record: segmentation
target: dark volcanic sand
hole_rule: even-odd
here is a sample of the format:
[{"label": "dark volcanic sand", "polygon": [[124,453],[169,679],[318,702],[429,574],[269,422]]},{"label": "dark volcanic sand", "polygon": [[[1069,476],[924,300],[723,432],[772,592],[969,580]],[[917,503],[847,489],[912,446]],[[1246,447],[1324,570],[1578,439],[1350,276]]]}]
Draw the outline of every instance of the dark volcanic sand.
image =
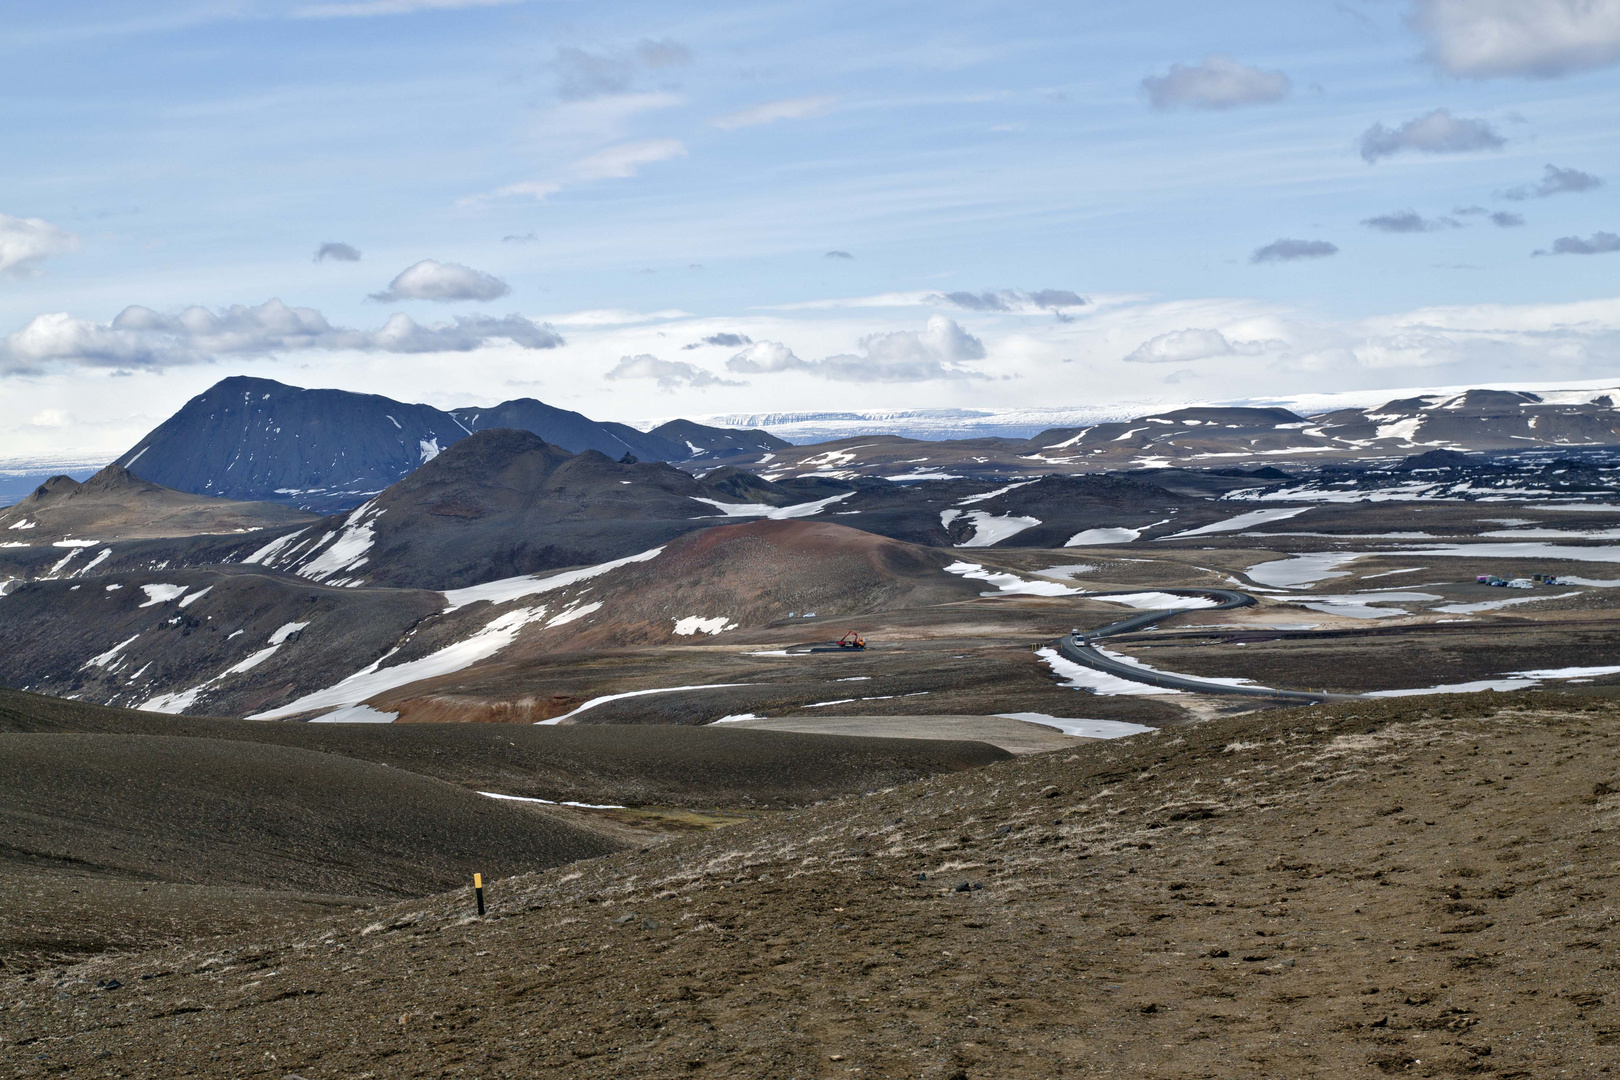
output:
[{"label": "dark volcanic sand", "polygon": [[1170,1077],[1595,1076],[1617,1060],[1615,885],[1620,878],[1620,711],[1608,703],[1532,693],[1386,702],[1270,713],[1015,760],[492,886],[490,918],[473,920],[465,890],[358,917],[136,956],[103,957],[58,977],[0,982],[0,1048],[14,1076],[515,1077]]}]

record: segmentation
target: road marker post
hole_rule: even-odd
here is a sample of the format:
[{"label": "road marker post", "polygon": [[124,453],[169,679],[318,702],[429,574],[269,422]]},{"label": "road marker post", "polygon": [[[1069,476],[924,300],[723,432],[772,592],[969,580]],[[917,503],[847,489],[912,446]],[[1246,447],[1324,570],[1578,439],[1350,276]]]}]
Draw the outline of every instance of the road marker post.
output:
[{"label": "road marker post", "polygon": [[477,913],[480,917],[485,914],[485,905],[481,873],[474,873],[474,888],[476,901]]}]

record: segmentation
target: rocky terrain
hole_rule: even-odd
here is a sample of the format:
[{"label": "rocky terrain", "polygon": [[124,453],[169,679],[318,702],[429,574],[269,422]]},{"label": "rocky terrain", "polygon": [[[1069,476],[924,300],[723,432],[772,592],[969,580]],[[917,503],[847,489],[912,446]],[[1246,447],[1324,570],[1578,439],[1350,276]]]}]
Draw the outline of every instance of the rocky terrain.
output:
[{"label": "rocky terrain", "polygon": [[1392,460],[1431,449],[1510,453],[1539,448],[1613,447],[1620,439],[1620,415],[1608,393],[1572,392],[1544,395],[1473,389],[1460,395],[1401,398],[1372,409],[1344,409],[1308,418],[1279,408],[1193,407],[1079,428],[1051,429],[1027,439],[987,438],[930,442],[891,436],[858,436],[794,447],[757,459],[756,466],[769,480],[805,474],[831,477],[878,476],[921,479],[952,475],[983,477],[1054,472],[1067,473],[1180,466],[1198,468],[1315,467],[1322,463]]},{"label": "rocky terrain", "polygon": [[247,532],[313,524],[316,516],[275,503],[232,501],[188,494],[145,481],[115,464],[109,465],[81,483],[67,476],[52,477],[16,504],[0,509],[0,532],[10,543],[20,536],[24,545],[71,541],[89,537],[104,541]]},{"label": "rocky terrain", "polygon": [[[110,949],[127,949],[423,895],[459,884],[472,873],[513,874],[594,856],[690,829],[1003,760],[1007,753],[977,742],[836,737],[723,729],[419,725],[410,726],[269,724],[134,712],[0,691],[0,898],[0,972],[32,971]],[[620,804],[622,809],[580,810],[569,803]]]},{"label": "rocky terrain", "polygon": [[763,432],[739,432],[680,421],[648,434],[623,424],[604,423],[531,399],[515,399],[490,408],[460,408],[449,412],[374,395],[335,390],[310,390],[252,377],[231,377],[194,398],[114,462],[155,482],[181,491],[224,498],[274,501],[326,513],[354,507],[474,432],[498,428],[528,431],[565,450],[652,461],[746,457],[787,445]]},{"label": "rocky terrain", "polygon": [[1380,702],[1278,712],[1012,760],[492,884],[485,918],[473,915],[469,888],[350,915],[261,926],[222,938],[12,975],[0,986],[0,1049],[15,1076],[520,1076],[1095,1076],[1597,1076],[1612,1067],[1620,1026],[1613,1015],[1614,898],[1620,782],[1612,702],[1531,694]]}]

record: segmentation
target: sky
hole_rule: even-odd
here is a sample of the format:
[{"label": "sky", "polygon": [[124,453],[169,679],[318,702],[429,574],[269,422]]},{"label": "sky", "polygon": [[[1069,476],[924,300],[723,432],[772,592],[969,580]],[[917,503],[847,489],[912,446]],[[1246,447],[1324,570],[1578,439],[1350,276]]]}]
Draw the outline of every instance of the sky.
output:
[{"label": "sky", "polygon": [[456,407],[529,396],[611,420],[854,409],[1053,408],[1123,401],[1162,403],[1419,386],[1620,378],[1620,150],[1614,108],[1620,88],[1620,0],[1307,0],[857,3],[627,3],[610,0],[85,0],[11,0],[0,52],[9,88],[0,103],[0,458],[116,454],[217,379],[244,374]]}]

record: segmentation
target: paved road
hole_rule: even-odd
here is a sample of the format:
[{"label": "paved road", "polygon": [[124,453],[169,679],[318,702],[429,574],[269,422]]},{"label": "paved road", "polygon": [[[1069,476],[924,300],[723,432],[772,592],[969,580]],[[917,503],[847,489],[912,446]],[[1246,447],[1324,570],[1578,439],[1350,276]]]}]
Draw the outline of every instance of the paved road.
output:
[{"label": "paved road", "polygon": [[[1313,703],[1356,700],[1360,696],[1274,689],[1255,686],[1235,686],[1177,674],[1153,672],[1109,657],[1096,648],[1098,641],[1146,627],[1183,613],[1187,608],[1145,612],[1095,630],[1067,635],[1054,643],[1060,654],[1072,662],[1129,680],[1166,688],[1204,693],[1244,696]],[[1156,589],[1147,591],[1216,599],[1218,603],[1212,608],[1194,608],[1201,613],[1255,605],[1254,597],[1236,590],[1220,589]]]}]

